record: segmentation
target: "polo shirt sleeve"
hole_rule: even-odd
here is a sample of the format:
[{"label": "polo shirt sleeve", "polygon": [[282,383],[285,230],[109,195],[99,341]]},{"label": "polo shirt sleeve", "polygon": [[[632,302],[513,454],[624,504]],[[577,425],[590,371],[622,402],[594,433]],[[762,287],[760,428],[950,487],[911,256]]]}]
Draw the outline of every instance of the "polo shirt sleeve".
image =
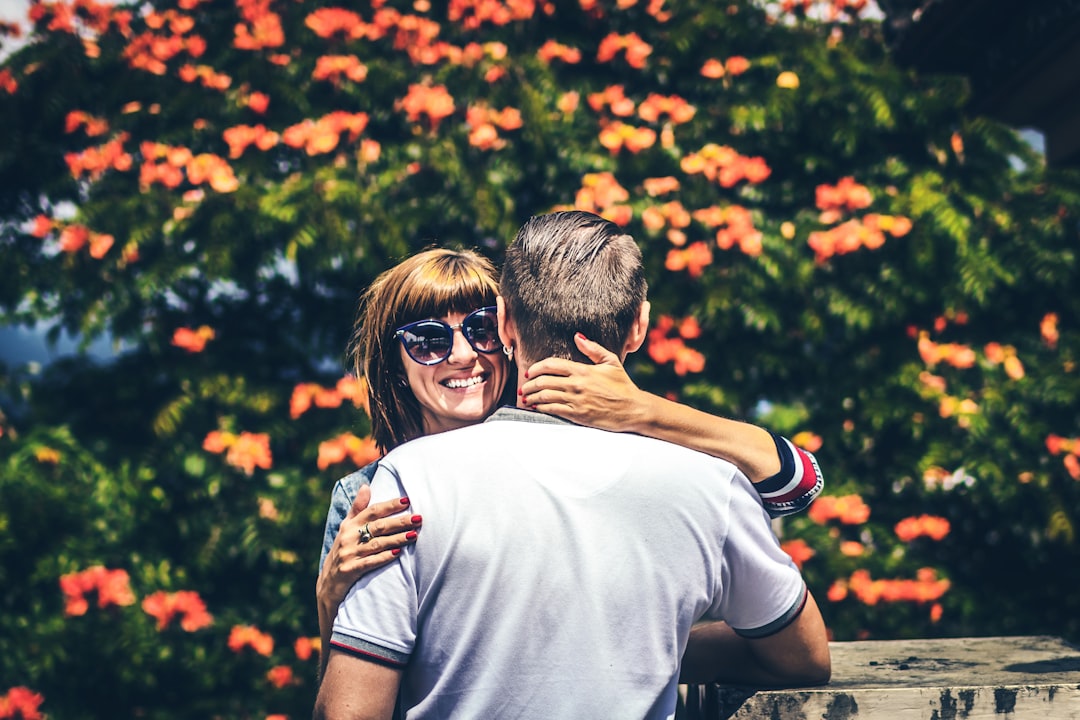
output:
[{"label": "polo shirt sleeve", "polygon": [[722,594],[715,619],[724,619],[739,635],[752,638],[765,637],[781,630],[799,615],[807,599],[807,588],[799,570],[790,557],[781,549],[779,541],[772,530],[766,513],[750,482],[739,472],[732,480],[728,534],[722,554]]},{"label": "polo shirt sleeve", "polygon": [[[367,659],[394,667],[403,667],[414,649],[417,631],[418,596],[415,574],[414,553],[415,543],[405,547],[398,560],[364,575],[351,589],[340,606],[334,623],[331,643],[333,647]],[[405,493],[394,471],[381,464],[371,484],[373,502],[396,497],[404,497]]]}]

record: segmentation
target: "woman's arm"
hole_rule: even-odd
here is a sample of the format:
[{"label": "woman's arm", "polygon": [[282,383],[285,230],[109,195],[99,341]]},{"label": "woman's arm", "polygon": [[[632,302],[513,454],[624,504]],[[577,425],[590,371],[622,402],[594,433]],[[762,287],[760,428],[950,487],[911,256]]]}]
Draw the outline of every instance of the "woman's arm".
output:
[{"label": "woman's arm", "polygon": [[675,443],[732,462],[753,482],[771,515],[781,516],[802,510],[820,493],[823,483],[819,469],[812,455],[783,438],[755,425],[712,415],[639,389],[630,378],[616,355],[579,334],[575,338],[579,349],[596,364],[588,365],[550,357],[529,367],[521,391],[522,402],[529,407],[584,425],[608,430],[631,432]]},{"label": "woman's arm", "polygon": [[[354,583],[365,574],[396,559],[401,547],[414,542],[422,522],[420,515],[401,514],[410,506],[407,498],[378,503],[369,507],[370,487],[365,483],[360,485],[352,499],[342,485],[336,488],[329,512],[322,561],[316,587],[317,604],[321,643],[319,678],[325,671],[328,660],[333,623],[339,606]],[[366,527],[371,537],[365,541],[361,531]],[[351,503],[345,512],[346,503]]]}]

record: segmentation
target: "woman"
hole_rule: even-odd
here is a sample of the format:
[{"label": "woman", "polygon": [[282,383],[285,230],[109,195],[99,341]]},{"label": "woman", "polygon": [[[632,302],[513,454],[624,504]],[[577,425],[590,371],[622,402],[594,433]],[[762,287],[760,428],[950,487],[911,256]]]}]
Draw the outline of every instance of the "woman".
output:
[{"label": "woman", "polygon": [[[434,249],[419,253],[380,275],[361,297],[350,352],[357,376],[367,378],[372,435],[383,453],[413,438],[482,422],[501,403],[516,404],[505,390],[517,386],[498,338],[494,306],[497,290],[493,264],[475,252]],[[551,358],[530,366],[521,392],[525,404],[581,424],[611,430],[637,432],[730,460],[751,479],[773,517],[801,510],[821,491],[821,478],[812,457],[780,437],[755,426],[712,416],[642,391],[634,385],[613,353],[579,335],[575,343],[595,366]],[[317,586],[323,669],[327,658],[332,624],[342,599],[360,576],[395,559],[403,546],[415,540],[423,519],[406,513],[408,498],[367,506],[377,461],[340,480],[335,487],[324,534],[323,555]]]}]

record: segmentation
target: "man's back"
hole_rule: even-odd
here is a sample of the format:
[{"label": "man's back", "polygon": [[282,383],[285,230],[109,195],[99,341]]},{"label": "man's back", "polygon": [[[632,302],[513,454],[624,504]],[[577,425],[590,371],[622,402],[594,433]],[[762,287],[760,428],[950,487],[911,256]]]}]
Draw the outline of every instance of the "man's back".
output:
[{"label": "man's back", "polygon": [[386,456],[373,483],[373,502],[407,493],[415,511],[424,514],[424,532],[398,563],[363,578],[343,604],[335,628],[334,645],[405,666],[401,699],[419,717],[670,717],[674,711],[678,666],[692,623],[701,618],[722,619],[750,634],[763,634],[791,618],[800,607],[805,591],[801,578],[769,532],[765,516],[747,480],[730,464],[658,441],[577,427],[536,413],[504,408],[482,425],[417,440]]}]

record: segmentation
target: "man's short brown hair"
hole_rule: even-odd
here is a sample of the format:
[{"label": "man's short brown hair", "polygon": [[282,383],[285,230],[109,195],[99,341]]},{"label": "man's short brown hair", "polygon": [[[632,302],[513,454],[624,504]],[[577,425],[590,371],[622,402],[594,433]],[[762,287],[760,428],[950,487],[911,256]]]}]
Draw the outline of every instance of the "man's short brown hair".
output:
[{"label": "man's short brown hair", "polygon": [[507,250],[499,285],[508,316],[512,319],[518,336],[518,352],[533,361],[548,355],[589,362],[576,348],[573,338],[577,331],[619,355],[645,300],[647,288],[640,249],[632,238],[613,223],[594,214],[578,211],[567,211],[530,217]]}]

